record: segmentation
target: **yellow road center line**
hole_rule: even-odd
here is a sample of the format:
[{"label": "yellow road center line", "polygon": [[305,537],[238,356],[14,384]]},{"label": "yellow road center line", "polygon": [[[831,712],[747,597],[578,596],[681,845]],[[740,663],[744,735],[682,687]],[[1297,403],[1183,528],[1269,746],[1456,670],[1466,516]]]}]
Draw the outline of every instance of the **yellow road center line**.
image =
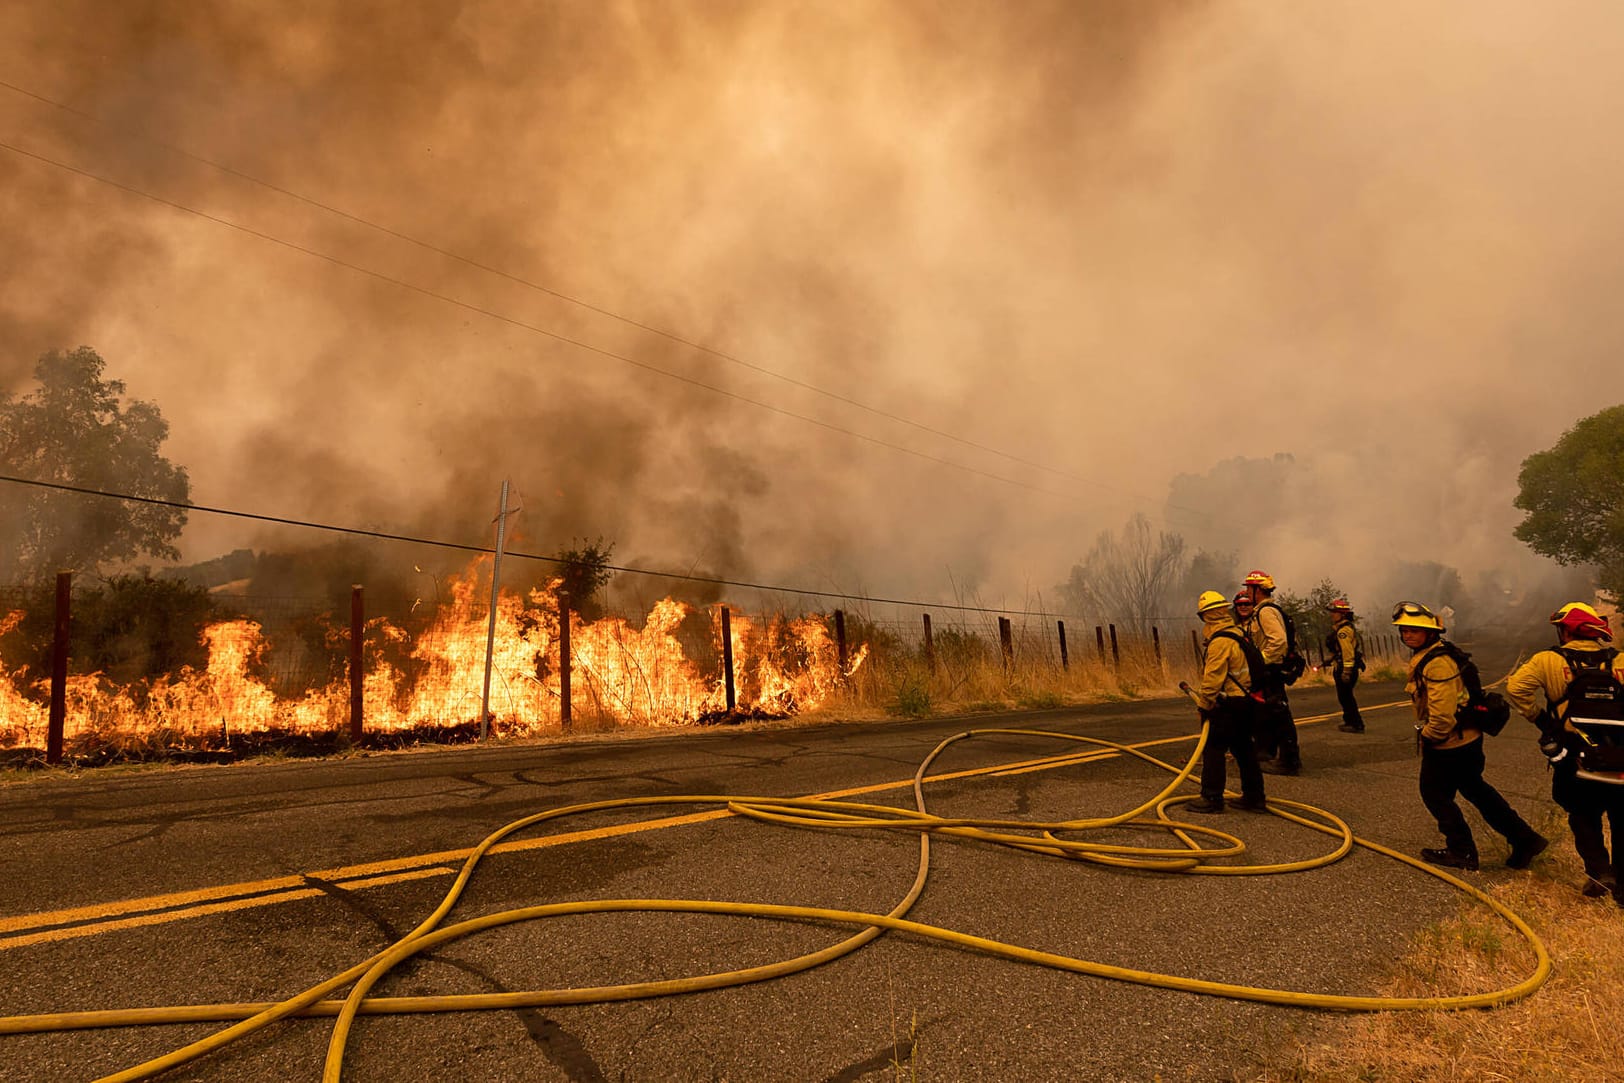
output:
[{"label": "yellow road center line", "polygon": [[[313,880],[325,881],[350,891],[455,873],[475,849],[470,847],[281,877],[0,919],[0,936],[0,951],[39,943],[68,939],[298,900],[324,894],[324,888],[310,886]],[[725,809],[646,820],[499,844],[486,852],[491,855],[521,852],[718,820],[734,814]],[[927,783],[982,776],[1001,777],[1056,768],[1121,755],[1108,747],[928,776]],[[831,800],[911,788],[912,778],[811,795],[810,800]],[[1195,740],[1195,733],[1146,741],[1129,746],[1143,749]],[[1340,715],[1327,714],[1299,720],[1299,724],[1320,722]],[[1363,709],[1376,710],[1405,704],[1391,703]]]}]

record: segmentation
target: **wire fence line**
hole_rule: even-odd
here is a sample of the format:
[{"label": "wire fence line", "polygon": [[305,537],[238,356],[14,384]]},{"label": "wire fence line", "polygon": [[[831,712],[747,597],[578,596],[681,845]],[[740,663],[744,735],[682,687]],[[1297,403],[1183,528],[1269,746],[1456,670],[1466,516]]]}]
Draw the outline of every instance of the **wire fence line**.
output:
[{"label": "wire fence line", "polygon": [[[362,717],[370,730],[465,725],[476,718],[518,733],[563,726],[585,716],[617,724],[677,724],[739,709],[791,714],[839,695],[849,702],[896,705],[934,686],[943,702],[1044,701],[1069,693],[1119,692],[1131,695],[1196,675],[1201,648],[1196,620],[1148,628],[959,612],[875,616],[859,611],[658,602],[649,609],[571,613],[566,637],[556,598],[541,592],[500,597],[494,623],[488,598],[476,582],[400,614],[367,616],[363,588],[355,588],[349,608],[329,597],[197,590],[144,578],[121,601],[115,581],[70,587],[67,650],[57,646],[57,597],[36,585],[0,585],[0,747],[37,744],[51,709],[67,738],[127,727],[229,738],[234,731],[285,730],[361,733]],[[1388,646],[1376,636],[1366,642],[1372,665],[1382,665]],[[51,668],[58,663],[67,679],[64,695]]]}]

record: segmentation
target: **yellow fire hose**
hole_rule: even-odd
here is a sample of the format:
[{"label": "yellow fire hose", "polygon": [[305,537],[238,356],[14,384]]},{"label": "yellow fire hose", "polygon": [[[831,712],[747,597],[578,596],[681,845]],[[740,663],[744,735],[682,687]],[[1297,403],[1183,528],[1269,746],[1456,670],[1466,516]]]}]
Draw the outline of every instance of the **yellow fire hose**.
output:
[{"label": "yellow fire hose", "polygon": [[[323,1076],[326,1083],[339,1081],[348,1036],[356,1016],[521,1008],[613,1002],[724,988],[801,972],[849,954],[890,930],[1060,970],[1175,990],[1304,1008],[1360,1011],[1447,1010],[1498,1006],[1525,997],[1541,986],[1552,971],[1548,951],[1532,929],[1502,903],[1455,876],[1353,834],[1348,824],[1326,810],[1270,797],[1269,812],[1333,838],[1335,844],[1318,857],[1268,865],[1225,865],[1212,862],[1245,854],[1245,842],[1226,832],[1173,819],[1167,811],[1195,797],[1175,793],[1200,762],[1209,732],[1204,722],[1190,757],[1180,769],[1130,745],[1093,737],[1026,729],[975,729],[944,739],[921,763],[913,779],[916,809],[830,800],[715,795],[680,795],[591,802],[554,809],[513,821],[491,834],[471,852],[440,904],[419,926],[389,948],[284,1001],[60,1013],[0,1018],[0,1035],[147,1024],[238,1020],[231,1027],[99,1081],[113,1083],[145,1079],[223,1047],[282,1018],[336,1015]],[[905,918],[925,887],[932,834],[997,844],[1028,852],[1120,868],[1201,875],[1254,875],[1295,872],[1327,865],[1347,855],[1355,845],[1389,857],[1452,885],[1500,915],[1528,941],[1538,961],[1532,973],[1514,985],[1494,991],[1458,996],[1392,997],[1312,993],[1254,987],[1119,967],[1013,945]],[[675,899],[607,899],[523,907],[439,927],[455,905],[483,856],[503,838],[541,823],[602,810],[672,804],[716,804],[743,818],[799,828],[906,831],[919,835],[919,862],[912,886],[886,914],[810,907]],[[448,996],[369,997],[368,992],[396,966],[415,955],[492,928],[557,916],[633,911],[707,914],[815,922],[858,929],[852,936],[815,952],[763,966],[693,977],[599,987]],[[937,817],[926,811],[923,786],[931,764],[959,740],[993,734],[1059,739],[1093,747],[1042,761],[1059,766],[1131,755],[1174,776],[1159,792],[1131,810],[1113,816],[1052,822]],[[1066,837],[1126,825],[1168,831],[1180,846],[1158,847],[1097,843]],[[325,999],[348,985],[350,993],[342,1000]],[[1003,765],[973,772],[992,775]],[[1368,711],[1404,705],[1389,702]]]}]

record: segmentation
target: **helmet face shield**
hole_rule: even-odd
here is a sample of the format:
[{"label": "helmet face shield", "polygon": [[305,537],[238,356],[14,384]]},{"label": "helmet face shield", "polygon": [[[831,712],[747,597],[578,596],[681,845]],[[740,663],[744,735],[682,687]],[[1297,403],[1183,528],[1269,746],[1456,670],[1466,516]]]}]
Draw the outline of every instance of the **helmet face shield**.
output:
[{"label": "helmet face shield", "polygon": [[1401,628],[1417,628],[1430,631],[1440,632],[1444,630],[1441,620],[1425,605],[1408,601],[1401,601],[1395,605],[1392,614],[1392,624]]}]

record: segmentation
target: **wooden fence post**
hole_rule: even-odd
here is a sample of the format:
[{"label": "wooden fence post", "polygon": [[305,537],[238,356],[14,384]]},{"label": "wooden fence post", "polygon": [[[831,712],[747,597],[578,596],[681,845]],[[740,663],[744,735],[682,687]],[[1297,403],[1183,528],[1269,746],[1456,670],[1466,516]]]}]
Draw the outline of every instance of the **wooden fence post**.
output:
[{"label": "wooden fence post", "polygon": [[1151,630],[1155,659],[1158,669],[1165,669],[1159,637],[1158,629],[1152,625]]},{"label": "wooden fence post", "polygon": [[1199,668],[1201,660],[1201,650],[1197,631],[1192,628],[1191,633],[1192,652],[1195,663]]},{"label": "wooden fence post", "polygon": [[998,617],[998,625],[1001,650],[1006,678],[1012,675],[1014,666],[1014,652],[1012,636],[1012,623],[1008,617]]},{"label": "wooden fence post", "polygon": [[557,604],[559,631],[560,718],[561,729],[568,729],[572,722],[572,674],[570,636],[570,619],[571,613],[568,595],[561,589],[556,596]]},{"label": "wooden fence post", "polygon": [[1117,633],[1114,624],[1108,624],[1111,644],[1112,660],[1113,670],[1120,672],[1120,654]]},{"label": "wooden fence post", "polygon": [[933,640],[931,618],[927,612],[923,617],[923,647],[926,664],[929,672],[934,676],[937,671],[937,663]]},{"label": "wooden fence post", "polygon": [[726,709],[730,712],[736,708],[736,692],[731,635],[730,608],[724,605],[720,611],[725,695]]},{"label": "wooden fence post", "polygon": [[1103,628],[1096,626],[1096,641],[1099,659],[1101,666],[1105,664],[1106,659]]},{"label": "wooden fence post", "polygon": [[55,620],[47,736],[46,761],[48,765],[58,765],[62,762],[64,741],[66,688],[69,645],[72,572],[59,572],[56,581]]},{"label": "wooden fence post", "polygon": [[845,617],[843,610],[837,609],[833,613],[835,629],[838,667],[842,680],[846,674],[848,656],[848,649],[846,636]]},{"label": "wooden fence post", "polygon": [[359,744],[363,738],[364,726],[364,607],[363,585],[354,584],[351,594],[350,695],[349,740],[354,744]]},{"label": "wooden fence post", "polygon": [[1063,672],[1069,671],[1069,659],[1065,625],[1063,620],[1057,620],[1058,638],[1061,662]]}]

